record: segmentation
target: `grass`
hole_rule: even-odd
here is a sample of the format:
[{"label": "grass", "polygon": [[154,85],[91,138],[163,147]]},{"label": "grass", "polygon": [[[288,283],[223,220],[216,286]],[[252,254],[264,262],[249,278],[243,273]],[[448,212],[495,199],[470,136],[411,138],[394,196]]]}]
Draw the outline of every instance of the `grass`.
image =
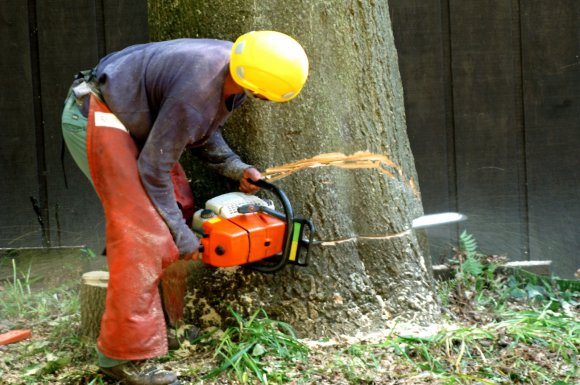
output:
[{"label": "grass", "polygon": [[[203,335],[193,344],[185,343],[181,349],[158,359],[157,363],[178,371],[184,384],[432,384],[533,384],[564,385],[578,383],[579,371],[580,324],[578,320],[579,292],[563,289],[548,279],[539,280],[527,275],[506,275],[498,273],[496,261],[478,254],[472,238],[463,244],[468,250],[458,249],[451,264],[456,272],[452,279],[438,283],[445,319],[433,333],[416,333],[404,325],[395,325],[386,335],[366,341],[350,342],[338,339],[315,341],[299,340],[290,325],[270,318],[260,309],[246,320],[233,310],[230,327]],[[30,270],[18,273],[14,265],[12,279],[0,285],[0,332],[20,328],[33,328],[33,339],[16,344],[0,347],[0,378],[7,384],[76,384],[109,385],[114,383],[100,375],[95,365],[94,342],[78,338],[79,312],[78,289],[75,285],[37,292],[31,289]]]},{"label": "grass", "polygon": [[227,328],[220,337],[214,356],[221,361],[220,365],[206,375],[203,379],[212,379],[229,369],[242,384],[247,383],[254,377],[262,383],[267,384],[269,378],[278,383],[287,380],[284,370],[274,370],[263,358],[272,356],[289,364],[306,361],[308,349],[304,344],[297,340],[294,330],[289,324],[269,319],[266,313],[262,310],[256,311],[249,320],[245,320],[236,312],[230,309],[235,321],[235,325]]},{"label": "grass", "polygon": [[342,351],[337,366],[351,383],[369,384],[374,379],[382,375],[381,367],[386,359],[402,370],[390,375],[392,382],[408,380],[412,383],[462,384],[572,384],[578,382],[578,349],[580,345],[580,327],[576,317],[551,311],[549,302],[534,310],[506,310],[495,314],[495,321],[482,325],[473,324],[463,326],[455,324],[427,337],[421,337],[394,332],[382,342],[350,346]]},{"label": "grass", "polygon": [[29,384],[45,383],[45,379],[59,372],[64,368],[85,360],[90,353],[86,343],[77,338],[75,333],[71,333],[71,325],[78,323],[79,300],[76,288],[68,286],[40,291],[34,291],[31,286],[33,282],[30,278],[30,268],[24,272],[19,272],[12,259],[13,275],[11,281],[3,282],[0,286],[0,333],[13,329],[33,329],[33,339],[17,344],[0,347],[0,377],[8,383]]},{"label": "grass", "polygon": [[27,300],[32,294],[30,286],[30,266],[27,272],[21,274],[19,278],[14,259],[11,260],[13,274],[12,281],[9,281],[4,289],[5,294],[0,302],[0,314],[4,314],[7,317],[12,318],[23,313],[26,309],[28,302]]},{"label": "grass", "polygon": [[[476,325],[442,330],[434,336],[426,338],[399,336],[385,344],[394,346],[397,353],[404,357],[419,370],[429,370],[450,383],[464,383],[463,381],[477,381],[484,384],[509,383],[525,382],[530,384],[551,383],[559,380],[568,381],[576,375],[578,350],[580,340],[579,325],[566,316],[544,310],[520,312],[507,312],[497,315],[501,320],[483,326]],[[555,372],[552,365],[559,366]],[[530,356],[522,359],[527,352]]]}]

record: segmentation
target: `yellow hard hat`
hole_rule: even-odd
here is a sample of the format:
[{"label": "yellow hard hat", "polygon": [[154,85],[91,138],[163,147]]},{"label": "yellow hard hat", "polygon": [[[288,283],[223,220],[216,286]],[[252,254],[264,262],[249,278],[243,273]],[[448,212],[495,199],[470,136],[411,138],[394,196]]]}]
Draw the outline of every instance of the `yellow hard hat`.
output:
[{"label": "yellow hard hat", "polygon": [[285,102],[291,100],[299,94],[307,78],[308,72],[308,58],[302,47],[296,40],[285,34],[273,31],[253,31],[240,36],[235,42],[232,48],[230,62],[230,72],[232,77],[237,84],[255,94],[277,102]]}]

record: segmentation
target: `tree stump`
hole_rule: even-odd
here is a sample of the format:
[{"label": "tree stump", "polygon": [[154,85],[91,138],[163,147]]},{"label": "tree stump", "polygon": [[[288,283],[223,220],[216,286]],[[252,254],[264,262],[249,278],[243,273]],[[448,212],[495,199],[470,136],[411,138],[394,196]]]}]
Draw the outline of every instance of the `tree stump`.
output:
[{"label": "tree stump", "polygon": [[81,336],[85,336],[95,340],[98,336],[100,331],[100,325],[105,306],[105,301],[109,277],[109,273],[105,271],[91,271],[82,275],[81,283],[80,296],[81,325],[80,330]]}]

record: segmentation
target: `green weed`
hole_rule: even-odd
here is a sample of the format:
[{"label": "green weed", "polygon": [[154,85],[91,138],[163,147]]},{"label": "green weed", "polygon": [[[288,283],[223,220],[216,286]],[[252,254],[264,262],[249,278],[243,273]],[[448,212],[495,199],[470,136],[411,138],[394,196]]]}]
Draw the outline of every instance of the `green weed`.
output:
[{"label": "green weed", "polygon": [[15,319],[23,321],[28,321],[43,322],[63,315],[67,315],[76,312],[78,308],[78,297],[76,293],[73,289],[65,287],[40,291],[34,291],[30,288],[33,282],[30,276],[30,266],[26,272],[18,272],[14,260],[12,260],[13,274],[11,281],[4,282],[2,287],[0,287],[0,314],[7,319]]},{"label": "green weed", "polygon": [[28,300],[32,295],[31,287],[30,266],[27,271],[23,273],[19,273],[16,267],[15,260],[12,258],[12,280],[5,283],[4,286],[0,287],[0,314],[10,318],[18,316],[30,309],[31,306]]},{"label": "green weed", "polygon": [[[568,381],[575,376],[578,368],[578,347],[580,343],[580,326],[577,321],[563,315],[545,311],[511,312],[502,314],[505,320],[483,326],[472,326],[441,331],[432,337],[422,338],[411,336],[398,336],[385,342],[383,346],[394,348],[395,353],[402,357],[419,371],[430,371],[448,383],[461,384],[477,382],[484,384],[509,383],[549,384],[559,381]],[[553,355],[543,356],[542,350],[537,347],[547,348]]]},{"label": "green weed", "polygon": [[[258,310],[248,320],[244,320],[238,313],[230,309],[235,321],[236,325],[226,329],[220,338],[214,356],[222,360],[220,366],[206,375],[207,380],[227,371],[233,372],[234,376],[242,383],[252,382],[255,378],[263,384],[267,384],[271,381],[283,383],[286,379],[284,367],[290,363],[299,361],[303,362],[307,359],[308,350],[306,346],[297,340],[294,330],[289,324],[279,321],[269,319],[264,310]],[[276,360],[280,360],[284,363],[282,367],[277,367]]]},{"label": "green weed", "polygon": [[84,359],[91,354],[85,343],[78,338],[74,328],[78,321],[79,300],[77,291],[73,288],[64,286],[56,289],[31,290],[30,268],[25,272],[18,272],[14,259],[12,265],[13,272],[11,280],[3,282],[0,291],[0,319],[10,320],[10,329],[31,329],[33,337],[31,340],[11,346],[9,350],[5,351],[0,362],[0,377],[5,378],[8,374],[7,369],[11,369],[11,375],[19,377],[23,384],[33,384],[42,383],[46,378],[54,375],[74,363]]},{"label": "green weed", "polygon": [[381,367],[381,352],[376,350],[373,345],[358,344],[354,344],[340,350],[336,353],[334,358],[328,365],[328,370],[333,371],[338,371],[347,379],[350,384],[367,384],[371,383],[377,372]]},{"label": "green weed", "polygon": [[[451,280],[438,283],[440,296],[446,299],[443,305],[452,319],[451,326],[427,337],[410,336],[394,330],[378,343],[332,344],[309,348],[299,341],[290,325],[270,319],[263,310],[256,311],[248,320],[231,310],[234,325],[221,332],[202,339],[204,343],[189,347],[177,353],[158,358],[156,362],[178,370],[194,384],[238,383],[247,384],[331,384],[425,383],[459,385],[490,384],[570,385],[578,382],[580,335],[577,286],[531,275],[527,273],[504,275],[496,270],[496,265],[477,252],[477,241],[465,232],[454,263],[455,277]],[[19,273],[13,263],[13,274],[9,282],[3,282],[0,291],[0,318],[10,320],[10,327],[27,326],[33,328],[33,339],[4,347],[0,355],[0,378],[8,384],[79,384],[102,385],[113,383],[98,373],[95,366],[94,343],[78,337],[77,327],[79,320],[78,290],[74,285],[38,292],[31,290],[30,270]],[[470,318],[471,313],[483,315],[483,319]]]},{"label": "green weed", "polygon": [[[436,373],[450,383],[462,384],[477,381],[481,383],[509,383],[550,384],[560,382],[565,383],[577,375],[580,340],[580,326],[577,315],[579,292],[561,290],[562,287],[576,287],[570,284],[566,285],[548,278],[521,271],[508,275],[498,273],[493,258],[477,253],[477,243],[473,236],[464,231],[460,236],[458,249],[451,263],[455,272],[451,280],[438,283],[438,292],[443,307],[454,306],[448,313],[465,317],[468,323],[477,322],[473,325],[440,332],[430,339],[418,339],[399,337],[389,342],[396,348],[396,352],[420,370],[427,370]],[[471,313],[486,314],[485,323],[469,318]]]}]

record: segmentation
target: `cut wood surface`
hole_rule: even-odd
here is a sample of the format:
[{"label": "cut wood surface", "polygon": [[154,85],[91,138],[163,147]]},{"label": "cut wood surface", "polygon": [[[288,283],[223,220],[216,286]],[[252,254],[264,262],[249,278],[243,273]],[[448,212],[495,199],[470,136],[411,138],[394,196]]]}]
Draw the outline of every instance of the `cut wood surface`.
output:
[{"label": "cut wood surface", "polygon": [[105,271],[91,271],[82,275],[81,283],[80,296],[81,324],[80,334],[95,340],[99,334],[101,319],[104,311],[106,294],[108,285],[109,273]]}]

